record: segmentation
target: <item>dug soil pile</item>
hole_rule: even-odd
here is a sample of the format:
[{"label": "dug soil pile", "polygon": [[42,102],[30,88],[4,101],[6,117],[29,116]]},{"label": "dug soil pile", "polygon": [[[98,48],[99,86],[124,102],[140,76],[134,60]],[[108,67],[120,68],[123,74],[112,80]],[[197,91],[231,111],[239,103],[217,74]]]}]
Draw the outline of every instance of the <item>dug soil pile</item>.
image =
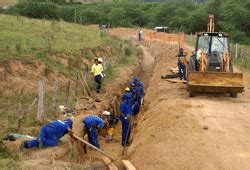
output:
[{"label": "dug soil pile", "polygon": [[162,44],[157,46],[151,47],[151,54],[156,58],[156,64],[150,78],[145,98],[145,111],[141,113],[133,142],[128,151],[129,157],[132,163],[139,169],[145,170],[160,169],[250,169],[250,128],[249,124],[250,120],[250,116],[249,112],[250,108],[250,75],[244,72],[245,84],[245,92],[236,99],[231,98],[227,95],[214,95],[208,94],[199,96],[189,99],[185,84],[176,84],[161,79],[161,75],[170,73],[169,68],[176,67],[176,60],[175,56],[178,50],[177,46],[169,46]]}]

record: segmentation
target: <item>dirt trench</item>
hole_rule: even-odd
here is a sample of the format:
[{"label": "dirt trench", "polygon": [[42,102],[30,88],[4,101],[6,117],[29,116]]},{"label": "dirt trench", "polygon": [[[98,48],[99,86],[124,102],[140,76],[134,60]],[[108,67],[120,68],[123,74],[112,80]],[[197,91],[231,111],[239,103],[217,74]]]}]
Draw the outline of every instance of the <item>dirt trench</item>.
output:
[{"label": "dirt trench", "polygon": [[170,73],[169,68],[176,67],[176,61],[175,56],[178,49],[175,45],[170,46],[159,42],[158,46],[154,45],[150,48],[151,52],[155,58],[155,65],[151,74],[146,92],[145,99],[144,110],[139,117],[139,120],[133,142],[128,151],[129,160],[140,170],[165,169],[250,169],[250,136],[249,129],[250,117],[249,113],[250,107],[250,75],[246,71],[244,74],[245,86],[245,92],[239,95],[238,99],[230,98],[228,94],[216,95],[209,94],[199,95],[194,98],[189,98],[188,93],[184,84],[174,84],[161,79],[161,75]]}]

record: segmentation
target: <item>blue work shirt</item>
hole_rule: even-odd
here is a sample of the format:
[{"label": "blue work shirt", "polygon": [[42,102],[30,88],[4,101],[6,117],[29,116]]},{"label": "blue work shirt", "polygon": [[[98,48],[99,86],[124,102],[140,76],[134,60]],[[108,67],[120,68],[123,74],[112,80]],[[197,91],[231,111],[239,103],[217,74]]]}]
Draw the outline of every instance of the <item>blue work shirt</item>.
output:
[{"label": "blue work shirt", "polygon": [[125,115],[123,116],[128,116],[129,114],[129,117],[132,113],[132,109],[130,105],[128,105],[130,104],[124,101],[122,101],[122,103],[120,105],[120,112],[121,112]]},{"label": "blue work shirt", "polygon": [[129,104],[133,105],[134,101],[134,97],[132,93],[131,92],[128,92],[124,93],[122,97],[122,101],[125,101],[127,99]]},{"label": "blue work shirt", "polygon": [[45,126],[45,127],[49,127],[53,128],[55,136],[58,138],[56,139],[59,139],[65,135],[67,132],[68,134],[68,129],[70,129],[70,127],[65,123],[63,121],[57,120],[58,121],[54,121],[46,125]]},{"label": "blue work shirt", "polygon": [[94,115],[90,115],[86,117],[83,121],[83,123],[88,124],[86,125],[93,126],[99,128],[103,128],[105,123],[104,124],[105,121],[99,117]]},{"label": "blue work shirt", "polygon": [[144,92],[143,88],[140,86],[141,87],[136,87],[135,92],[136,90],[136,97],[140,97],[140,99],[143,95],[143,91]]}]

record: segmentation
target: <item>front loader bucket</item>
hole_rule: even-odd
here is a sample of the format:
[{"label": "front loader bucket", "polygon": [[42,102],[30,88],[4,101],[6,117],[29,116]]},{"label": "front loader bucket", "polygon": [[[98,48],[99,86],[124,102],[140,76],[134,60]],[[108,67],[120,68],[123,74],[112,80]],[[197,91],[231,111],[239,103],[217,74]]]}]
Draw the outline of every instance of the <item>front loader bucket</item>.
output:
[{"label": "front loader bucket", "polygon": [[190,72],[188,76],[188,85],[190,96],[191,97],[193,97],[195,93],[230,93],[230,96],[235,97],[237,97],[237,93],[242,93],[244,88],[243,74],[242,73],[238,73],[218,72]]}]

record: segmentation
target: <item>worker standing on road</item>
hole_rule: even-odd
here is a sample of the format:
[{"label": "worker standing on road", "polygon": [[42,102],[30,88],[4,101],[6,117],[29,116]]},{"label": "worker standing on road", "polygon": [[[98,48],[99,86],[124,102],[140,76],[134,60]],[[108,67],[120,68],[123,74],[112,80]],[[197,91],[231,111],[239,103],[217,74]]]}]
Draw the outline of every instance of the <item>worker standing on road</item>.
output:
[{"label": "worker standing on road", "polygon": [[50,147],[57,146],[59,142],[59,139],[68,133],[73,139],[73,132],[71,131],[73,123],[71,119],[69,118],[67,118],[67,119],[63,121],[58,120],[47,124],[42,127],[37,139],[24,141],[23,142],[21,145],[21,149],[27,148],[25,149],[37,147],[39,148],[46,147]]},{"label": "worker standing on road", "polygon": [[84,126],[84,133],[87,133],[89,142],[90,143],[98,148],[100,148],[100,147],[97,136],[98,134],[98,129],[103,128],[105,125],[105,123],[108,127],[108,123],[104,121],[104,120],[97,116],[93,115],[90,115],[85,118],[84,118],[83,122]]},{"label": "worker standing on road", "polygon": [[141,41],[142,41],[142,30],[141,28],[138,32],[138,40]]},{"label": "worker standing on road", "polygon": [[94,74],[94,78],[96,85],[96,93],[99,93],[100,92],[102,80],[104,76],[103,71],[104,71],[103,68],[102,64],[103,62],[102,58],[97,58],[99,59],[95,59],[95,64],[92,65],[92,70],[90,71]]},{"label": "worker standing on road", "polygon": [[177,63],[179,72],[180,79],[181,81],[184,76],[184,80],[188,80],[186,78],[186,67],[182,60],[183,57],[185,57],[183,50],[183,48],[180,48],[178,54],[177,53],[178,61]]},{"label": "worker standing on road", "polygon": [[132,113],[131,106],[129,104],[127,99],[125,99],[120,105],[120,111],[121,113],[119,118],[120,118],[122,125],[122,146],[124,146],[129,145],[128,141],[129,141],[131,130],[131,125],[130,120]]},{"label": "worker standing on road", "polygon": [[188,62],[188,70],[191,71],[196,71],[196,64],[195,55],[195,51],[193,51],[191,56]]}]

